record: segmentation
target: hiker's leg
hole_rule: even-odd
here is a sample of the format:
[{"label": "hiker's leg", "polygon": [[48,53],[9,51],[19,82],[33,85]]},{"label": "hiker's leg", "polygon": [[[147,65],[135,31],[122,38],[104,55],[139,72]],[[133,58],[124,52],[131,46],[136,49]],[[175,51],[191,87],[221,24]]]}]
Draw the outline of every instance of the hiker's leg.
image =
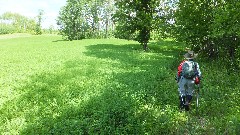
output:
[{"label": "hiker's leg", "polygon": [[185,87],[186,83],[186,79],[182,77],[179,82],[179,86],[178,91],[179,91],[179,95],[180,107],[179,105],[180,109],[184,109],[185,103],[186,92]]},{"label": "hiker's leg", "polygon": [[185,105],[185,96],[179,96],[180,105],[179,106],[180,109],[184,109]]},{"label": "hiker's leg", "polygon": [[186,95],[186,101],[185,106],[185,110],[188,111],[190,110],[191,101],[192,99],[192,95]]},{"label": "hiker's leg", "polygon": [[191,95],[192,97],[193,93],[193,92],[195,84],[194,80],[190,79],[188,79],[187,82],[187,86],[188,86],[186,90],[186,95]]},{"label": "hiker's leg", "polygon": [[194,84],[194,80],[188,80],[187,83],[188,87],[186,93],[186,99],[185,110],[188,111],[189,111],[190,107],[190,105],[192,98],[194,88],[195,82]]},{"label": "hiker's leg", "polygon": [[186,95],[186,100],[188,104],[190,104],[192,99],[192,95]]}]

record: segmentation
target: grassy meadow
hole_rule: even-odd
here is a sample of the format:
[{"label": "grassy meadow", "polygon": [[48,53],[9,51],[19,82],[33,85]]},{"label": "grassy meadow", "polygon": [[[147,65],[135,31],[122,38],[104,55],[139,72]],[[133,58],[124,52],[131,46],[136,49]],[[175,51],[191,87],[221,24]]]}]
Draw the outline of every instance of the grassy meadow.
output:
[{"label": "grassy meadow", "polygon": [[0,134],[65,134],[147,134],[151,135],[168,134],[240,134],[240,84],[239,73],[235,71],[231,72],[224,67],[220,67],[222,63],[198,59],[203,76],[200,99],[199,115],[195,112],[195,97],[193,100],[191,112],[180,112],[178,108],[178,96],[177,85],[174,79],[178,65],[181,60],[184,53],[184,46],[171,40],[166,40],[149,43],[150,51],[146,52],[142,51],[142,47],[137,42],[117,39],[88,39],[77,41],[66,41],[62,40],[61,36],[53,35],[47,35],[35,36],[24,34],[0,35]]}]

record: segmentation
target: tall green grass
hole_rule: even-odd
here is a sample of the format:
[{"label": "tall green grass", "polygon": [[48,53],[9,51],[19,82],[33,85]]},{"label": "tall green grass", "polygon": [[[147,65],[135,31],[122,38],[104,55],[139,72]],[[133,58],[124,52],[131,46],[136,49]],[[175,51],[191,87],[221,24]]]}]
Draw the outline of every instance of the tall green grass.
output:
[{"label": "tall green grass", "polygon": [[[63,41],[60,36],[51,35],[33,36],[16,36],[10,35],[3,38],[0,37],[0,108],[0,133],[3,134],[220,134],[224,133],[229,134],[237,134],[239,126],[239,85],[234,74],[230,75],[226,77],[227,70],[211,70],[218,69],[214,64],[204,61],[199,62],[202,66],[202,71],[204,75],[203,84],[204,95],[201,95],[200,104],[200,114],[196,115],[193,104],[192,111],[187,113],[178,111],[178,97],[177,86],[174,79],[176,72],[176,68],[179,63],[185,47],[172,41],[150,42],[150,52],[143,52],[141,47],[137,42],[115,39],[92,39],[77,41]],[[219,80],[214,77],[222,77]]]}]

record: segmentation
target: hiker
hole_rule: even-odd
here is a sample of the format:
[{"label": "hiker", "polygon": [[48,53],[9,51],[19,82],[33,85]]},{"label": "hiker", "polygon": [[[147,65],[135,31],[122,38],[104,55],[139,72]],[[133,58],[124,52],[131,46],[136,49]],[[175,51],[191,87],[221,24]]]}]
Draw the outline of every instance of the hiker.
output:
[{"label": "hiker", "polygon": [[199,68],[199,64],[193,60],[196,58],[197,54],[196,55],[193,51],[189,51],[184,55],[185,59],[185,60],[182,61],[178,67],[178,70],[176,78],[178,85],[179,96],[180,104],[180,108],[181,110],[184,109],[187,111],[189,111],[189,106],[192,99],[192,97],[195,83],[196,84],[200,84],[201,72]]}]

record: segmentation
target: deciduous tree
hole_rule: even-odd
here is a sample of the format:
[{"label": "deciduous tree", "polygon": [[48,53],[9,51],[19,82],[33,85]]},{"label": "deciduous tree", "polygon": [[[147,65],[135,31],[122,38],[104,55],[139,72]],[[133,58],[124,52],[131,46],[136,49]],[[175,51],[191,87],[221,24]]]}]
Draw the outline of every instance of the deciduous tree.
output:
[{"label": "deciduous tree", "polygon": [[[19,14],[17,13],[6,12],[1,16],[0,21],[1,19],[1,23],[2,25],[0,26],[5,26],[1,28],[6,30],[8,30],[3,33],[7,33],[5,32],[10,33],[16,32],[21,33],[33,33],[35,30],[36,24],[35,20]],[[7,32],[7,31],[11,31],[12,32]]]},{"label": "deciduous tree", "polygon": [[116,36],[120,38],[131,38],[133,35],[133,38],[143,45],[143,50],[147,50],[148,46],[147,45],[150,39],[150,35],[151,31],[155,28],[157,24],[160,28],[161,27],[160,23],[156,24],[156,22],[162,22],[158,20],[164,19],[162,17],[162,16],[161,12],[162,8],[160,8],[160,3],[165,1],[157,0],[159,1],[153,0],[117,0],[115,4],[117,9],[116,13],[114,17],[117,25],[116,28],[117,31]]},{"label": "deciduous tree", "polygon": [[37,23],[35,31],[35,34],[40,35],[42,34],[42,30],[41,26],[44,12],[43,10],[39,10],[39,12],[37,18]]},{"label": "deciduous tree", "polygon": [[[105,27],[105,33],[107,33],[108,28],[111,23],[111,16],[112,12],[107,8],[114,9],[110,7],[114,0],[68,0],[67,3],[60,11],[58,19],[58,24],[60,27],[60,31],[63,36],[70,40],[75,40],[85,38],[97,38],[104,37],[102,33],[104,33],[104,25]],[[104,34],[105,36],[108,34]]]},{"label": "deciduous tree", "polygon": [[177,3],[177,8],[174,17],[175,23],[172,25],[175,25],[175,37],[179,40],[183,41],[190,45],[192,49],[202,52],[202,54],[206,54],[210,58],[219,58],[224,59],[228,62],[235,66],[236,60],[238,56],[239,40],[240,29],[239,25],[240,19],[240,2],[236,1],[210,0],[203,0],[199,1],[191,0],[178,0]]}]

